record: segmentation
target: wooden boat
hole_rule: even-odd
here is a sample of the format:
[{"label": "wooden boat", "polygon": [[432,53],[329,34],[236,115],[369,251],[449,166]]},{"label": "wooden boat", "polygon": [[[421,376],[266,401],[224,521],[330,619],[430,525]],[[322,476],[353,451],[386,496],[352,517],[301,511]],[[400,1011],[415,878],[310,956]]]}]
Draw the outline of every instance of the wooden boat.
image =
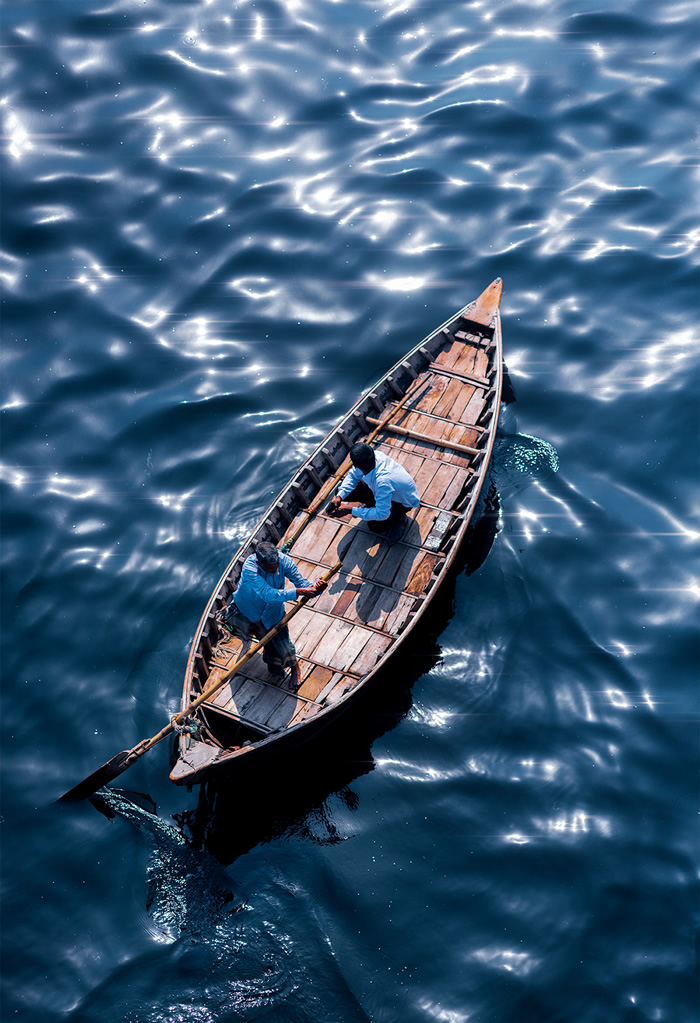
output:
[{"label": "wooden boat", "polygon": [[[304,740],[336,718],[364,689],[417,624],[452,565],[473,514],[491,456],[498,421],[503,377],[500,307],[502,281],[498,278],[477,298],[414,347],[354,405],[292,477],[230,562],[210,597],[194,638],[187,663],[180,714],[224,678],[219,690],[199,704],[193,728],[179,728],[176,759],[169,777],[177,784],[193,785],[226,768],[259,763]],[[236,588],[244,560],[263,539],[289,551],[304,576],[315,582],[341,564],[326,591],[299,607],[288,625],[299,661],[301,688],[294,693],[269,674],[259,652],[232,674],[232,668],[249,646],[223,628],[221,614]],[[392,543],[370,531],[360,518],[331,518],[324,509],[350,464],[349,447],[367,437],[414,476],[421,504],[410,512],[402,538]]]}]

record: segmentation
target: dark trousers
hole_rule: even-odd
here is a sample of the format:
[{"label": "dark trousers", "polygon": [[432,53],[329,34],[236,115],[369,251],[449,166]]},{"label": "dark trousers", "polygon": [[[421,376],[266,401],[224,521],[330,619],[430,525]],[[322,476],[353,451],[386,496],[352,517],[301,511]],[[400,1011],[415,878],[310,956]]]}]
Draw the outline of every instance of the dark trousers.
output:
[{"label": "dark trousers", "polygon": [[[292,670],[297,666],[296,651],[290,636],[288,626],[284,625],[280,629],[276,636],[265,645],[262,652],[263,661],[272,673],[281,677],[288,668]],[[243,640],[259,640],[268,630],[260,623],[251,623],[240,611],[233,600],[227,608],[226,619],[226,624],[232,633]]]},{"label": "dark trousers", "polygon": [[[366,524],[373,533],[384,534],[398,524],[410,509],[398,502],[392,501],[390,513],[387,519],[381,520],[367,520]],[[375,507],[375,497],[368,485],[361,480],[351,492],[342,499],[344,503],[349,502],[358,502],[368,507]]]}]

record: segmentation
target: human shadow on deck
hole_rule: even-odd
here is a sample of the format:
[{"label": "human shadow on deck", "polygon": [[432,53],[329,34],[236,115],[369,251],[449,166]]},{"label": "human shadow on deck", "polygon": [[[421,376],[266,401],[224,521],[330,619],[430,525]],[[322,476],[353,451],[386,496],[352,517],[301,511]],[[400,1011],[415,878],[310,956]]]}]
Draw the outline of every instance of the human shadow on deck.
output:
[{"label": "human shadow on deck", "polygon": [[362,580],[354,580],[337,578],[331,586],[330,593],[340,598],[344,592],[348,595],[347,606],[356,594],[355,612],[359,621],[370,625],[395,606],[398,592],[404,590],[414,563],[414,555],[419,553],[421,541],[419,526],[414,520],[409,518],[403,533],[397,542],[391,544],[380,535],[374,533],[364,526],[351,530],[338,546],[338,556],[342,563],[342,570],[345,575],[355,574],[360,576]]}]

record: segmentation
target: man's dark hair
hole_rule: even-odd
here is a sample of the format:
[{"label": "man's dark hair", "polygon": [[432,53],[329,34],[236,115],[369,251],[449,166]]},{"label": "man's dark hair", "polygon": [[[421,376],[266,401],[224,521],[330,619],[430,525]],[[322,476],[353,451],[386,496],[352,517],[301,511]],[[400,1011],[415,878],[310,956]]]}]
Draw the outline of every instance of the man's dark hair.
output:
[{"label": "man's dark hair", "polygon": [[374,467],[376,463],[375,454],[371,447],[362,441],[354,444],[350,451],[350,458],[354,466],[358,468],[365,474],[369,473]]},{"label": "man's dark hair", "polygon": [[263,541],[259,543],[256,548],[256,559],[259,565],[266,568],[275,567],[279,561],[279,554],[277,549],[272,543]]}]

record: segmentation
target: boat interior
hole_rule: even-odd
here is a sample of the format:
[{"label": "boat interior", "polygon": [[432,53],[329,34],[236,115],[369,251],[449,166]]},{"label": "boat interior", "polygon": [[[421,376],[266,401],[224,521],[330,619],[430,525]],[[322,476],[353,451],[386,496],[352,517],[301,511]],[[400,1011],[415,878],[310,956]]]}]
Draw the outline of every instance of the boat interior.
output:
[{"label": "boat interior", "polygon": [[[295,475],[226,571],[209,603],[190,657],[191,700],[223,678],[250,645],[224,629],[219,617],[237,586],[241,565],[260,540],[267,540],[291,554],[303,575],[315,583],[337,562],[342,563],[325,591],[301,608],[288,625],[296,650],[302,684],[296,693],[269,673],[260,653],[255,655],[199,708],[209,752],[195,738],[185,742],[184,758],[192,769],[212,755],[211,747],[233,754],[321,713],[343,699],[371,673],[422,610],[459,542],[479,491],[484,461],[490,456],[501,384],[500,350],[493,327],[461,314],[413,351],[357,403]],[[402,465],[414,477],[421,505],[409,513],[403,533],[393,544],[372,532],[360,518],[333,518],[325,512],[339,474],[351,465],[347,454],[353,444],[375,431],[374,445]]]}]

